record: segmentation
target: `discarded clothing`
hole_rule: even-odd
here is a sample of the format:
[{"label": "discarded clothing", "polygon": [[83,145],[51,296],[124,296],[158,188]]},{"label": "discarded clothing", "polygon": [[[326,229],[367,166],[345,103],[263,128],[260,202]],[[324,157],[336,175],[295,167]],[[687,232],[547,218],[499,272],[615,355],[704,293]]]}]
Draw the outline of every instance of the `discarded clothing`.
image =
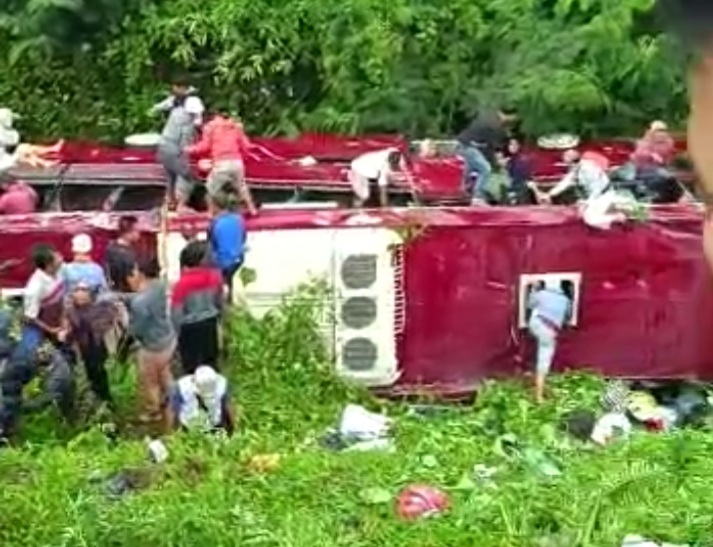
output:
[{"label": "discarded clothing", "polygon": [[624,414],[620,413],[608,413],[601,417],[597,422],[591,435],[591,440],[600,445],[605,445],[609,443],[619,436],[624,437],[628,436],[631,432],[632,427],[630,422]]}]

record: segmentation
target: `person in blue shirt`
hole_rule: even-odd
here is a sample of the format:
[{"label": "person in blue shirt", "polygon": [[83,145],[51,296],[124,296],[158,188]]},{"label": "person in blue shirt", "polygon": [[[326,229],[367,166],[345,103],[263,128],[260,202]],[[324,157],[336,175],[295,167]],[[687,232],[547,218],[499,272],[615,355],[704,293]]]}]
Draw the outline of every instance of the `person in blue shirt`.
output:
[{"label": "person in blue shirt", "polygon": [[541,403],[544,399],[544,391],[546,378],[550,371],[556,350],[558,337],[560,332],[572,315],[572,298],[566,294],[561,280],[550,280],[546,282],[541,282],[533,288],[529,295],[527,305],[530,314],[528,324],[528,330],[537,342],[535,393],[537,402]]},{"label": "person in blue shirt", "polygon": [[93,260],[91,255],[93,248],[93,243],[91,237],[87,234],[78,234],[72,238],[72,246],[73,260],[63,266],[62,272],[66,283],[66,290],[67,294],[72,294],[75,288],[80,284],[86,285],[94,297],[104,292],[108,291],[108,284],[104,270],[98,263]]},{"label": "person in blue shirt", "polygon": [[223,193],[214,197],[210,201],[210,210],[213,218],[208,231],[208,239],[210,243],[213,264],[221,271],[228,294],[227,302],[232,305],[233,299],[233,280],[236,273],[243,264],[246,245],[247,232],[244,217],[237,211],[236,197],[232,194]]}]

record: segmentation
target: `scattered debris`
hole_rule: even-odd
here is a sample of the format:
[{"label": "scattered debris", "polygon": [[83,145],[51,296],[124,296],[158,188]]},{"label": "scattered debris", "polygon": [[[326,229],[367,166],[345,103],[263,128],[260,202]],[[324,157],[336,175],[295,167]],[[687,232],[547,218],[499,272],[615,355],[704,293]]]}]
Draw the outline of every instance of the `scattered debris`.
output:
[{"label": "scattered debris", "polygon": [[161,463],[165,462],[168,458],[169,453],[167,448],[163,442],[157,439],[148,439],[147,442],[149,459],[155,463]]},{"label": "scattered debris", "polygon": [[370,505],[378,505],[387,503],[392,500],[392,494],[387,490],[383,488],[376,487],[372,488],[368,488],[360,492],[360,498],[366,503]]},{"label": "scattered debris", "polygon": [[349,404],[343,411],[338,429],[329,430],[321,440],[321,445],[329,449],[337,451],[350,450],[357,451],[380,450],[394,450],[393,444],[389,436],[392,420],[385,415],[373,413],[358,405]]},{"label": "scattered debris", "polygon": [[266,473],[274,470],[278,468],[282,457],[278,454],[259,454],[250,458],[247,465],[249,470],[258,473]]},{"label": "scattered debris", "polygon": [[617,438],[630,436],[632,426],[630,421],[624,414],[616,412],[610,412],[601,417],[596,423],[591,434],[591,440],[600,445],[606,445]]},{"label": "scattered debris", "polygon": [[654,541],[650,540],[638,535],[627,535],[621,543],[621,547],[689,547],[689,544],[678,544],[662,543],[660,544]]},{"label": "scattered debris", "polygon": [[576,439],[584,442],[589,441],[597,421],[594,412],[584,409],[577,409],[566,414],[561,418],[560,425],[560,429],[567,433]]},{"label": "scattered debris", "polygon": [[450,507],[450,501],[448,496],[441,490],[432,486],[426,485],[414,485],[406,488],[398,495],[396,502],[396,510],[399,517],[405,520],[411,521],[431,517],[444,512]]},{"label": "scattered debris", "polygon": [[496,440],[495,451],[505,457],[512,459],[516,459],[521,461],[534,472],[548,478],[559,477],[562,473],[558,466],[542,451],[533,447],[524,446],[516,436],[511,434],[507,434],[500,437]]},{"label": "scattered debris", "polygon": [[134,469],[126,469],[107,476],[97,473],[90,477],[90,483],[102,483],[102,489],[107,498],[114,500],[118,500],[133,492],[141,491],[149,487],[153,481],[154,477],[153,470],[140,468]]}]

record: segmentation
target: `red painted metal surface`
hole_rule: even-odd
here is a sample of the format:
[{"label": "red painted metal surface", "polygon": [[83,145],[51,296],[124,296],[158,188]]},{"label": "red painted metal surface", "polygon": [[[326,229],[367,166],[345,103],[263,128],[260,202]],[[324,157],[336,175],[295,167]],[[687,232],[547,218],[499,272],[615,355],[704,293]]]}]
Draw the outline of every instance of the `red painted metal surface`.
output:
[{"label": "red painted metal surface", "polygon": [[[267,188],[284,189],[300,186],[348,192],[347,170],[349,161],[362,153],[391,146],[407,149],[408,144],[402,137],[395,135],[379,135],[355,137],[315,134],[304,134],[294,139],[278,138],[253,138],[255,147],[245,159],[247,177],[251,183]],[[139,180],[162,181],[162,171],[156,163],[154,150],[104,147],[95,143],[67,142],[57,158],[67,168],[63,175],[66,181],[77,179],[109,179],[118,177]],[[407,188],[425,200],[455,200],[464,196],[462,181],[462,162],[457,156],[437,159],[412,158],[413,188]],[[534,178],[538,180],[556,180],[565,173],[566,167],[562,162],[562,152],[530,147],[524,151],[532,164]],[[626,162],[634,148],[633,140],[612,140],[583,144],[580,151],[595,151],[603,154],[616,166]],[[313,156],[319,163],[313,166],[303,166],[294,161],[307,156]],[[685,151],[685,141],[677,141],[679,151]],[[195,164],[194,168],[199,176],[206,176]],[[406,183],[396,181],[396,185],[402,185],[406,190]]]},{"label": "red painted metal surface", "polygon": [[[403,371],[400,386],[409,387],[421,384],[436,385],[441,391],[469,391],[484,377],[513,374],[527,368],[535,351],[526,333],[517,330],[518,277],[523,273],[581,272],[583,277],[578,328],[563,332],[555,367],[590,367],[612,376],[659,378],[713,378],[713,284],[702,257],[700,229],[701,211],[688,205],[655,207],[648,222],[599,231],[583,225],[574,209],[559,207],[418,209],[373,211],[365,214],[346,210],[302,211],[270,211],[248,221],[250,230],[294,229],[359,226],[420,227],[420,233],[403,248],[403,285],[405,324],[398,337],[399,360]],[[27,256],[32,245],[46,240],[68,254],[71,235],[88,230],[96,239],[98,256],[112,234],[111,226],[118,216],[82,214],[0,218],[0,261]],[[31,269],[28,260],[0,274],[2,287],[22,287]],[[198,215],[171,219],[170,229],[189,233],[206,229],[207,219]],[[147,249],[155,249],[156,218],[142,217]]]}]

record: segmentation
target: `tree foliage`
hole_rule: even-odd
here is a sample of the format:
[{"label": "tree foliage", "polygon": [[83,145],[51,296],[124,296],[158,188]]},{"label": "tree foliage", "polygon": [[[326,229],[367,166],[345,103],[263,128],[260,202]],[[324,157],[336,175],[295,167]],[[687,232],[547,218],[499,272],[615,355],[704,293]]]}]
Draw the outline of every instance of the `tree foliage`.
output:
[{"label": "tree foliage", "polygon": [[652,116],[676,121],[682,117],[685,103],[680,61],[664,35],[658,32],[650,0],[458,0],[445,3],[434,0],[206,0],[5,0],[4,15],[0,16],[0,38],[11,45],[0,59],[6,77],[1,85],[3,101],[28,114],[28,130],[37,135],[66,134],[89,137],[114,136],[153,127],[145,108],[160,96],[167,77],[177,72],[191,75],[207,100],[230,100],[252,131],[264,133],[292,133],[302,130],[350,132],[387,131],[434,135],[451,133],[478,108],[504,101],[516,103],[524,111],[527,132],[574,130],[587,134],[637,132]]}]

